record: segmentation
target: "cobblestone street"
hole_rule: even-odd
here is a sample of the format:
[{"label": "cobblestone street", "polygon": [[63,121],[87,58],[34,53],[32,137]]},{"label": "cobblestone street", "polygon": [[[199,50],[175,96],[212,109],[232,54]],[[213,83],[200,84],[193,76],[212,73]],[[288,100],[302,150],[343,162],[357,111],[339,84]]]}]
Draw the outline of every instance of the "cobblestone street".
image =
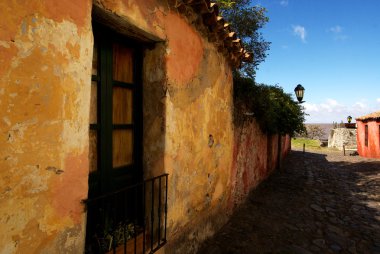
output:
[{"label": "cobblestone street", "polygon": [[284,163],[282,170],[275,173],[250,194],[245,204],[240,207],[225,226],[211,239],[207,240],[200,249],[199,254],[242,253],[363,253],[380,253],[380,160],[367,159],[356,156],[343,156],[342,152],[329,151],[325,153],[320,150],[310,152],[292,151]]}]

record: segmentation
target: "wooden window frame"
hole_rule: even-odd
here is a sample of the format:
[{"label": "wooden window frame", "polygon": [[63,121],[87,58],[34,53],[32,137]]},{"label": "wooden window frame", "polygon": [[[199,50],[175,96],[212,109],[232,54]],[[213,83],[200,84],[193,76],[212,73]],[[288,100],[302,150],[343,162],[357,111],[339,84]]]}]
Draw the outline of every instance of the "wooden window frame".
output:
[{"label": "wooden window frame", "polygon": [[[98,59],[97,75],[92,75],[91,80],[97,82],[97,124],[90,124],[89,129],[97,131],[97,171],[90,173],[89,178],[89,196],[98,196],[116,189],[137,183],[142,181],[143,176],[142,165],[142,129],[143,127],[142,116],[142,53],[143,49],[141,44],[117,34],[98,24],[94,23],[94,38],[97,42],[98,51],[97,55]],[[120,43],[124,46],[133,48],[135,52],[133,67],[133,83],[122,82],[113,80],[113,75],[112,68],[113,63],[112,52],[112,46],[115,42]],[[113,131],[117,129],[124,130],[132,130],[133,134],[133,164],[119,167],[113,167],[112,147]],[[113,104],[113,86],[118,87],[127,87],[133,90],[133,110],[132,114],[133,119],[132,124],[113,124]]]},{"label": "wooden window frame", "polygon": [[368,128],[368,124],[366,124],[365,127],[365,146],[368,147],[368,141],[369,137]]}]

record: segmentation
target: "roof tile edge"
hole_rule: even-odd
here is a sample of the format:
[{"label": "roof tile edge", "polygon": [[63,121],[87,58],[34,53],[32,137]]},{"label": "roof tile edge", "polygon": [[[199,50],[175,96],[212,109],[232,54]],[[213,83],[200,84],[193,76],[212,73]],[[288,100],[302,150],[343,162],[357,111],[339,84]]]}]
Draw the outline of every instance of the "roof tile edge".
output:
[{"label": "roof tile edge", "polygon": [[215,42],[217,47],[223,50],[224,55],[225,55],[234,68],[240,68],[243,61],[244,62],[252,62],[253,58],[253,54],[251,52],[247,52],[243,47],[241,40],[237,36],[235,32],[231,29],[230,25],[225,21],[223,17],[219,16],[219,8],[217,4],[213,3],[209,0],[177,0],[175,6],[176,9],[181,13],[188,17],[190,9],[201,17],[203,25],[207,28],[208,32],[209,40]]},{"label": "roof tile edge", "polygon": [[356,118],[357,121],[361,121],[376,120],[380,120],[380,111],[377,111],[372,113]]}]

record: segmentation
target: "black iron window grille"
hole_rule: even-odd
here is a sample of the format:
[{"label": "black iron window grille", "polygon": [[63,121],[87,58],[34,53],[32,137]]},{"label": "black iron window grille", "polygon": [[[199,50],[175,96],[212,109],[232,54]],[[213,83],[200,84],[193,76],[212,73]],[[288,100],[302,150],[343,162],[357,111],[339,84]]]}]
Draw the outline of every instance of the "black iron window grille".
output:
[{"label": "black iron window grille", "polygon": [[83,201],[87,210],[87,225],[85,253],[122,253],[127,254],[148,253],[153,253],[166,244],[167,212],[168,174],[161,175],[144,181],[98,197],[88,199]]}]

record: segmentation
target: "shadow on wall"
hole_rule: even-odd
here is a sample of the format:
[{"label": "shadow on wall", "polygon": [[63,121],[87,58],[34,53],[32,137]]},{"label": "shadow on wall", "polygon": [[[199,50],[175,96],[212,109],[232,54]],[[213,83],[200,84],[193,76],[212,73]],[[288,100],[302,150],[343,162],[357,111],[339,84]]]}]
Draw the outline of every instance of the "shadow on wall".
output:
[{"label": "shadow on wall", "polygon": [[279,137],[277,134],[271,135],[263,133],[257,123],[254,119],[250,119],[242,122],[240,125],[235,125],[234,134],[234,150],[231,177],[231,185],[229,207],[231,211],[245,200],[250,190],[254,188],[261,182],[267,178],[276,168],[280,168],[283,160],[290,149],[290,140],[289,136],[283,136]]},{"label": "shadow on wall", "polygon": [[[165,152],[165,131],[166,121],[165,117],[166,105],[164,99],[166,95],[167,88],[166,79],[164,73],[166,73],[165,58],[166,47],[164,43],[156,43],[154,48],[144,50],[143,73],[143,127],[143,170],[145,179],[159,176],[167,172],[165,166],[164,160]],[[147,239],[151,249],[160,248],[160,245],[166,243],[166,232],[167,216],[162,205],[163,204],[167,205],[168,193],[168,189],[172,187],[169,180],[170,174],[164,183],[159,179],[151,182],[150,186],[145,190],[152,195],[145,200],[145,219],[148,229],[151,233]]]},{"label": "shadow on wall", "polygon": [[321,154],[292,151],[286,160],[284,168],[286,173],[277,171],[266,181],[259,185],[257,189],[251,192],[249,198],[231,218],[227,224],[211,239],[205,242],[198,253],[253,253],[290,253],[299,252],[301,245],[303,250],[312,250],[317,253],[323,253],[331,251],[330,246],[337,248],[343,253],[379,253],[379,205],[380,199],[378,192],[380,185],[378,177],[380,170],[380,161],[362,159],[357,157],[348,159],[337,155],[331,158]]}]

